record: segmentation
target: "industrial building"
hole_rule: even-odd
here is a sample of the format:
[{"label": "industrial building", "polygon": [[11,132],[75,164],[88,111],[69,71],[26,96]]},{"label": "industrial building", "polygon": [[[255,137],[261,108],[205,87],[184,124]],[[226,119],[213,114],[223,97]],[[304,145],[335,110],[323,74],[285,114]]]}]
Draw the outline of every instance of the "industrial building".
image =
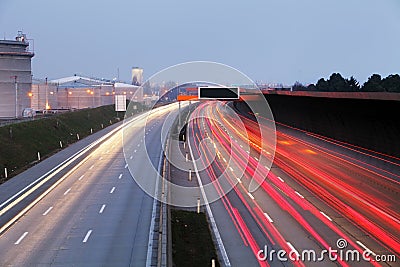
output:
[{"label": "industrial building", "polygon": [[48,110],[58,106],[57,88],[57,84],[52,83],[45,80],[34,79],[33,78],[32,82],[31,92],[28,94],[31,100],[31,108],[36,111]]},{"label": "industrial building", "polygon": [[33,82],[31,91],[29,94],[31,98],[31,107],[36,111],[48,110],[75,109],[92,108],[105,105],[113,105],[115,100],[114,95],[126,95],[128,100],[143,102],[143,94],[142,87],[124,83],[102,79],[74,75],[72,76],[49,81],[45,80]]},{"label": "industrial building", "polygon": [[0,40],[0,118],[16,118],[21,117],[24,109],[31,106],[30,94],[32,81],[31,66],[31,60],[35,53],[29,49],[29,43],[26,38],[26,35],[21,32],[19,32],[15,40]]},{"label": "industrial building", "polygon": [[139,68],[132,68],[132,84],[122,83],[114,80],[110,80],[86,77],[78,75],[48,81],[47,78],[42,80],[32,79],[31,64],[31,60],[34,55],[33,50],[30,50],[30,46],[25,34],[19,31],[15,40],[0,40],[0,119],[20,118],[24,115],[24,110],[29,109],[36,111],[45,112],[49,110],[64,110],[90,108],[106,105],[113,105],[115,100],[115,95],[126,95],[128,100],[143,102],[143,91],[141,86],[143,75],[143,69]]}]

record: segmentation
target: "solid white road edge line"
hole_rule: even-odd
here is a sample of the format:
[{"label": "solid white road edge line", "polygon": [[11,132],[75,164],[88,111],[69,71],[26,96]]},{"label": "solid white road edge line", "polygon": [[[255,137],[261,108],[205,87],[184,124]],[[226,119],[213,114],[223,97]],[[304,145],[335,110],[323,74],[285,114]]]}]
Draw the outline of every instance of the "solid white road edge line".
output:
[{"label": "solid white road edge line", "polygon": [[[146,263],[146,267],[150,267],[151,266],[152,252],[154,244],[154,237],[155,223],[157,207],[157,202],[158,202],[157,198],[154,198],[153,201],[152,211],[150,228],[149,233],[149,237],[147,251]],[[158,173],[160,176],[161,172],[162,174],[161,169],[163,158],[163,149],[161,146],[161,151],[159,159],[158,169]],[[158,176],[156,180],[155,191],[155,195],[158,196],[159,190],[159,181]]]},{"label": "solid white road edge line", "polygon": [[80,162],[76,165],[63,176],[44,192],[40,195],[28,205],[9,221],[0,228],[0,235],[10,226],[21,217],[35,205],[48,194],[71,174],[78,168],[83,164],[85,163],[88,157],[85,158],[85,159]]},{"label": "solid white road edge line", "polygon": [[[130,121],[119,126],[108,133],[74,154],[66,160],[55,167],[21,190],[0,205],[0,208],[6,205],[10,202],[14,201],[11,203],[0,211],[0,216],[21,201],[21,200],[41,186],[44,183],[67,166],[73,162],[83,154],[94,146],[103,141],[120,130],[124,127],[142,118],[147,113],[145,113],[133,118]],[[76,165],[61,178],[50,187],[38,197],[28,205],[9,221],[0,228],[0,235],[42,199],[50,192],[56,187],[67,177],[83,164],[92,155],[89,155],[86,157]],[[27,190],[32,186],[35,188],[32,188],[27,192],[15,200],[20,194]],[[39,181],[41,181],[40,183],[34,186]],[[50,173],[55,170],[57,170],[53,173]],[[46,181],[43,182],[44,177]],[[49,176],[46,178],[47,174]]]},{"label": "solid white road edge line", "polygon": [[[221,237],[216,223],[206,196],[200,176],[198,172],[197,166],[193,160],[193,163],[198,183],[206,206],[206,210],[209,218],[210,220],[211,227],[214,233],[216,240],[218,244],[219,250],[223,258],[223,260],[225,264],[225,266],[231,266],[228,256],[226,251]],[[188,140],[187,141],[189,149],[191,156],[192,160],[194,157],[192,149],[190,143],[189,138],[187,137]],[[187,128],[187,133],[190,131]],[[188,134],[186,135],[191,136]]]},{"label": "solid white road edge line", "polygon": [[68,166],[81,156],[92,148],[120,130],[126,126],[136,121],[141,119],[147,113],[144,113],[132,119],[128,122],[121,125],[112,130],[108,133],[99,138],[69,157],[64,161],[60,163],[56,166],[22,189],[5,201],[0,204],[0,216],[16,205],[26,197],[37,189],[53,177],[58,173]]}]

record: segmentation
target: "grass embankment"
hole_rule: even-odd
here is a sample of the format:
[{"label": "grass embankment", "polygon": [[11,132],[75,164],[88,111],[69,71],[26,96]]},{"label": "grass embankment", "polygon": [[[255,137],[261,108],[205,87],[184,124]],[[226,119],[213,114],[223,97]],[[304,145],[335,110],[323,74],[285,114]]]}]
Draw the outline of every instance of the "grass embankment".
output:
[{"label": "grass embankment", "polygon": [[215,259],[216,266],[219,266],[216,253],[207,220],[205,214],[188,211],[171,209],[172,247],[172,255],[174,266],[180,267],[185,266],[198,267],[211,266],[211,260]]},{"label": "grass embankment", "polygon": [[123,119],[124,113],[119,111],[118,117],[114,109],[114,105],[109,105],[91,109],[80,110],[56,115],[46,118],[38,119],[0,127],[0,183],[6,181],[5,177],[4,168],[7,168],[8,174],[8,179],[33,165],[38,159],[38,151],[42,159],[51,155],[61,150],[60,143],[61,140],[63,148],[77,141],[77,133],[79,136],[79,140],[91,134],[91,128],[93,133],[97,131]]}]

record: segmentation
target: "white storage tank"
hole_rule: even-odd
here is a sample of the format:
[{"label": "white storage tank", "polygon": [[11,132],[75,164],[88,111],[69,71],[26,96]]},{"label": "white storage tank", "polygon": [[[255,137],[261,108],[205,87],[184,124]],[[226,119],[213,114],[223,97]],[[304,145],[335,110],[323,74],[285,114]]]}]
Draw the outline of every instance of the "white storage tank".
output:
[{"label": "white storage tank", "polygon": [[29,43],[26,38],[26,35],[21,32],[19,32],[15,40],[0,40],[0,118],[13,118],[22,117],[23,109],[31,107],[31,102],[30,95],[32,81],[31,70],[31,59],[35,54],[29,50]]}]

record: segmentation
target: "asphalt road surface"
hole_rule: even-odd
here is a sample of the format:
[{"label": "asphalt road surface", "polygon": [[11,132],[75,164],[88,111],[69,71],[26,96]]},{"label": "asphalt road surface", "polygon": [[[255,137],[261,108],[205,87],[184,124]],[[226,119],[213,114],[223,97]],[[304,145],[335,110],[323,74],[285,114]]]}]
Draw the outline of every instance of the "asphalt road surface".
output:
[{"label": "asphalt road surface", "polygon": [[[399,253],[399,199],[398,160],[392,158],[386,169],[378,168],[359,157],[364,156],[388,164],[386,156],[374,158],[375,154],[365,155],[353,147],[350,154],[341,144],[319,138],[311,140],[309,134],[288,128],[278,128],[274,165],[263,164],[270,159],[273,152],[272,147],[261,148],[256,132],[251,132],[256,128],[251,121],[244,118],[248,136],[240,129],[221,102],[201,104],[192,116],[199,117],[189,124],[188,136],[194,159],[201,159],[197,165],[210,166],[199,174],[203,184],[214,183],[206,195],[219,194],[221,199],[210,205],[229,263],[233,266],[328,266],[395,266],[398,262],[368,262],[362,259],[362,253],[366,251],[371,260],[377,259],[376,255],[393,255],[397,257]],[[338,260],[331,260],[327,255],[320,258],[322,250],[333,250]],[[308,253],[303,260],[302,252],[311,250],[316,252],[316,259],[308,259]],[[361,260],[355,260],[345,251],[358,251]],[[253,192],[249,186],[252,178],[261,186]],[[225,195],[222,189],[230,185],[234,188]],[[287,254],[281,254],[282,261],[277,255],[277,250],[283,250]],[[289,256],[300,256],[298,261],[291,260]],[[268,121],[261,121],[262,127],[268,127]],[[357,157],[351,156],[355,152],[360,153]],[[271,250],[275,250],[275,254],[270,257]],[[264,254],[266,245],[269,255]]]},{"label": "asphalt road surface", "polygon": [[[153,209],[153,198],[147,195],[136,183],[130,173],[129,169],[135,169],[135,175],[141,175],[146,176],[151,174],[141,163],[141,158],[148,156],[156,167],[159,163],[162,146],[160,135],[163,119],[171,112],[176,112],[177,105],[160,108],[150,116],[138,116],[128,127],[131,134],[124,136],[124,149],[122,145],[122,131],[119,130],[75,165],[75,168],[64,176],[64,180],[12,225],[7,231],[3,232],[0,238],[0,266],[141,266],[150,265],[152,257],[148,257],[149,235]],[[123,148],[128,158],[124,157]],[[146,150],[141,148],[146,144]]]}]

